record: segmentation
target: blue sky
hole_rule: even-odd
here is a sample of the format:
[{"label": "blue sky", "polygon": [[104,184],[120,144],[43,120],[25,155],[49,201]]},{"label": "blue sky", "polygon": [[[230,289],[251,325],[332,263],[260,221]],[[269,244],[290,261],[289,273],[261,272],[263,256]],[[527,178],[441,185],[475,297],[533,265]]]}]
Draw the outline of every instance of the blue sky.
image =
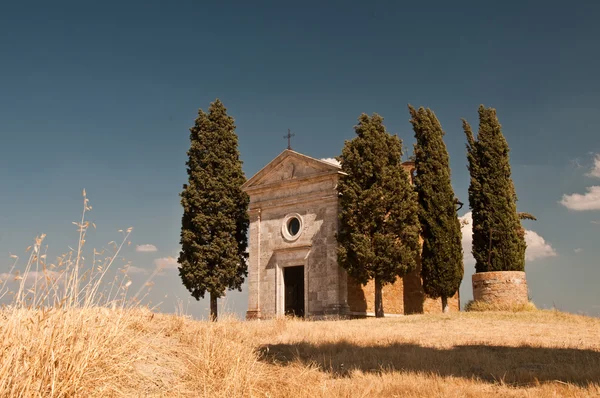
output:
[{"label": "blue sky", "polygon": [[[556,1],[498,2],[415,2],[407,4],[391,1],[217,2],[105,2],[1,2],[0,14],[0,267],[9,268],[9,252],[21,255],[37,234],[48,233],[49,252],[56,256],[76,244],[77,234],[71,222],[80,217],[81,191],[85,187],[94,208],[89,217],[99,227],[88,235],[89,250],[119,238],[117,230],[133,226],[132,243],[122,255],[146,273],[178,252],[181,210],[178,195],[186,178],[185,165],[188,135],[199,107],[205,109],[217,96],[235,119],[245,173],[249,178],[285,148],[284,135],[290,127],[295,134],[293,149],[317,158],[338,156],[345,140],[353,138],[353,127],[361,112],[382,114],[389,131],[401,137],[410,152],[414,141],[406,105],[432,107],[445,129],[456,195],[467,203],[468,176],[460,117],[477,126],[476,111],[480,103],[496,108],[509,144],[519,210],[533,213],[539,220],[524,224],[533,234],[526,268],[531,296],[537,306],[600,315],[600,246],[600,187],[600,165],[593,162],[600,149],[596,121],[600,105],[599,52],[600,26],[596,20],[600,4],[588,0],[571,4]],[[188,303],[189,294],[182,286],[174,269],[157,276],[150,297],[164,311],[172,311],[177,297]],[[246,303],[245,293],[228,294],[226,308],[243,315]],[[471,297],[470,277],[474,264],[466,258],[466,277],[461,288],[463,302]],[[208,303],[189,301],[188,313],[204,317]],[[137,245],[155,245],[157,252],[136,252]],[[142,284],[147,275],[132,275],[134,284]]]}]

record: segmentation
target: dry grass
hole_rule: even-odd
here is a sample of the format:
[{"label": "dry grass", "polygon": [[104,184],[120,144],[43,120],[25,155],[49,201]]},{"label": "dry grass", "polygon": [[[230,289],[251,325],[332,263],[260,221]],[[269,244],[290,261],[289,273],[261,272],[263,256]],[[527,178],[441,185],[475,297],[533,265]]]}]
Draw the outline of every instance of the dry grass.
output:
[{"label": "dry grass", "polygon": [[215,323],[195,321],[182,316],[153,313],[145,309],[93,309],[48,310],[3,311],[2,358],[0,396],[194,396],[217,397],[250,396],[288,397],[345,397],[400,396],[405,397],[456,396],[597,396],[600,392],[600,320],[552,311],[520,313],[465,313],[446,315],[418,315],[399,318],[308,322],[286,319],[250,322],[227,319]]},{"label": "dry grass", "polygon": [[526,313],[463,313],[447,315],[419,315],[379,320],[373,319],[333,322],[311,322],[297,323],[262,347],[262,351],[268,360],[281,366],[288,364],[314,364],[330,378],[333,395],[344,394],[344,387],[351,386],[352,395],[363,396],[476,396],[491,393],[509,396],[551,396],[555,393],[574,396],[600,394],[600,319],[596,319],[550,311],[538,311]]},{"label": "dry grass", "polygon": [[477,301],[471,300],[465,304],[464,311],[471,312],[499,311],[518,312],[525,312],[536,311],[537,309],[533,302],[529,302],[522,304],[506,304],[490,303],[483,301]]},{"label": "dry grass", "polygon": [[83,220],[79,223],[80,245],[73,253],[62,256],[56,264],[45,264],[41,237],[36,241],[23,272],[15,275],[17,286],[12,292],[3,287],[0,292],[14,297],[0,312],[0,396],[64,397],[77,396],[140,396],[227,397],[250,396],[283,397],[455,397],[496,396],[517,397],[600,396],[600,319],[549,311],[507,312],[478,312],[432,315],[416,315],[397,318],[308,322],[292,319],[246,322],[224,317],[217,323],[195,321],[180,315],[157,314],[140,305],[137,293],[131,300],[127,296],[129,282],[126,275],[103,288],[102,282],[127,238],[128,231],[111,255],[93,259],[91,268],[84,272],[82,249],[88,224]]},{"label": "dry grass", "polygon": [[139,305],[141,289],[132,297],[128,297],[128,289],[131,284],[126,272],[127,264],[110,284],[106,282],[123,246],[127,243],[131,228],[121,232],[123,236],[121,243],[111,242],[109,252],[93,250],[88,266],[85,260],[84,251],[87,229],[96,225],[85,220],[85,214],[92,209],[84,192],[82,216],[80,222],[75,222],[79,236],[77,247],[58,257],[52,262],[48,260],[47,247],[43,246],[45,235],[39,236],[27,250],[29,254],[25,264],[19,268],[19,258],[15,255],[10,256],[15,259],[10,272],[0,274],[0,298],[3,302],[0,314],[0,396],[53,396],[123,395],[126,390],[141,383],[132,364],[149,358],[141,343],[148,338],[146,333],[134,332],[133,327],[143,310]]}]

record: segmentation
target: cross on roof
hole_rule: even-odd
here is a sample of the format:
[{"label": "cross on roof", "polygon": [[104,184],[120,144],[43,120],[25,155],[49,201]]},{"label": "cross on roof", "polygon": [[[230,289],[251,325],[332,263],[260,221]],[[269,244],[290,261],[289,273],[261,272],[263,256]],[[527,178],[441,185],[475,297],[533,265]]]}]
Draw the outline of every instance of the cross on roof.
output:
[{"label": "cross on roof", "polygon": [[287,138],[288,142],[288,146],[287,149],[289,150],[293,149],[291,147],[291,137],[293,137],[296,135],[292,133],[291,132],[289,128],[288,130],[288,134],[283,137],[283,138]]}]

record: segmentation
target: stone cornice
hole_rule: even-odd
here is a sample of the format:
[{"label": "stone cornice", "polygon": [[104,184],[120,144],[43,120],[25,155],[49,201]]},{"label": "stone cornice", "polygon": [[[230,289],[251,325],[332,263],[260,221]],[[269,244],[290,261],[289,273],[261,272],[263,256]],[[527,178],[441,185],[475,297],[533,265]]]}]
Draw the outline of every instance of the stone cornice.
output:
[{"label": "stone cornice", "polygon": [[277,190],[281,188],[291,188],[302,185],[307,185],[312,183],[316,183],[330,179],[336,180],[341,173],[340,171],[327,171],[306,176],[282,180],[267,184],[262,185],[245,187],[243,190],[249,194],[254,194]]},{"label": "stone cornice", "polygon": [[312,248],[312,244],[301,244],[303,245],[285,247],[277,248],[278,249],[273,249],[273,253],[277,256],[277,253],[283,253],[297,251],[305,250],[309,250]]},{"label": "stone cornice", "polygon": [[284,198],[279,198],[260,201],[250,203],[249,212],[252,213],[259,211],[259,210],[264,211],[267,209],[271,209],[301,204],[313,203],[323,203],[333,201],[337,201],[338,197],[337,193],[326,194],[319,196],[315,196],[314,192],[298,197],[299,196],[292,196]]}]

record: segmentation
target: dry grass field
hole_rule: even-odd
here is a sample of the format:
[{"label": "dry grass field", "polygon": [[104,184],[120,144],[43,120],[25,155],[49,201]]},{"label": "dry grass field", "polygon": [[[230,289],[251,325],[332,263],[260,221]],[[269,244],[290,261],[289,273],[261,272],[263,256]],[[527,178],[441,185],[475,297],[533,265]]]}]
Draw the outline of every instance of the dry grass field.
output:
[{"label": "dry grass field", "polygon": [[196,321],[181,315],[158,314],[140,305],[141,288],[132,296],[126,266],[115,274],[123,276],[104,284],[131,230],[123,231],[123,239],[109,255],[94,251],[88,266],[82,254],[88,222],[83,219],[90,205],[84,196],[84,212],[78,225],[79,245],[52,263],[48,260],[41,235],[29,249],[29,258],[20,270],[16,263],[0,284],[0,298],[6,303],[0,310],[0,397],[150,397],[457,397],[502,396],[511,397],[600,396],[600,319],[550,311],[529,310],[520,312],[494,311],[431,315],[414,315],[397,318],[325,321],[305,321],[290,319],[246,322],[224,317],[216,323]]},{"label": "dry grass field", "polygon": [[90,307],[42,310],[7,308],[1,312],[0,341],[0,396],[187,396],[223,397],[246,396],[282,397],[445,397],[506,396],[515,397],[600,396],[600,319],[572,315],[553,311],[474,313],[443,315],[417,315],[398,318],[332,321],[303,321],[287,319],[245,322],[227,318],[216,323],[195,321],[182,316],[157,314],[142,308],[114,309]]}]

